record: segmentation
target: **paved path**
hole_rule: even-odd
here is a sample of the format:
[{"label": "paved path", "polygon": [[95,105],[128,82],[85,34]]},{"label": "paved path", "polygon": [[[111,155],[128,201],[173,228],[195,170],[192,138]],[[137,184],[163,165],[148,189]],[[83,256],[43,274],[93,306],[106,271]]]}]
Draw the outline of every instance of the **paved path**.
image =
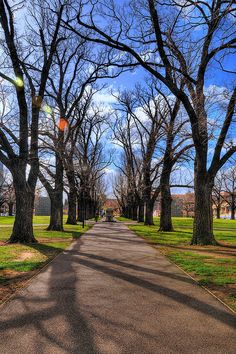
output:
[{"label": "paved path", "polygon": [[13,300],[0,310],[0,354],[7,354],[63,354],[67,353],[86,354],[200,354],[236,354],[236,316],[203,289],[196,285],[183,273],[149,245],[129,231],[125,225],[120,223],[97,223],[81,240],[74,243],[69,250],[60,255]]}]

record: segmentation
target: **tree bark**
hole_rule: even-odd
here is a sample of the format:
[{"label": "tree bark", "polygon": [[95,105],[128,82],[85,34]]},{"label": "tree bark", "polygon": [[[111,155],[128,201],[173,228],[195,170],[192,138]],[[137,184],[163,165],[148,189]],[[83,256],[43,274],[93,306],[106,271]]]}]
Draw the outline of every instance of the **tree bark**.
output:
[{"label": "tree bark", "polygon": [[17,172],[13,176],[13,180],[15,192],[16,204],[16,212],[14,224],[12,233],[9,240],[10,243],[35,243],[37,242],[34,236],[33,231],[33,215],[35,192],[35,185],[30,186],[27,182],[25,176],[25,171],[24,167],[21,169],[17,169]]},{"label": "tree bark", "polygon": [[77,211],[78,216],[77,217],[77,221],[78,221],[82,222],[83,220],[83,200],[81,196],[81,195],[80,193],[77,197],[78,208]]},{"label": "tree bark", "polygon": [[64,231],[63,226],[63,199],[61,191],[59,190],[60,191],[55,191],[50,194],[51,206],[50,224],[49,225],[47,229],[47,230],[56,231]]},{"label": "tree bark", "polygon": [[169,232],[173,231],[173,228],[171,214],[171,208],[172,200],[170,188],[170,177],[172,166],[171,166],[170,170],[166,169],[164,165],[163,169],[168,170],[168,174],[167,172],[162,176],[161,181],[161,203],[160,222],[160,226],[159,231],[164,231]]},{"label": "tree bark", "polygon": [[233,194],[231,198],[232,198],[231,203],[231,220],[235,220],[235,212],[236,206],[235,195]]},{"label": "tree bark", "polygon": [[139,202],[138,211],[138,220],[136,221],[140,222],[144,222],[144,202],[142,201]]},{"label": "tree bark", "polygon": [[220,219],[221,210],[221,206],[218,206],[216,207],[217,219]]},{"label": "tree bark", "polygon": [[195,169],[194,187],[195,193],[195,206],[194,210],[195,216],[194,215],[193,235],[191,243],[193,245],[215,245],[216,243],[213,233],[213,224],[212,201],[212,191],[214,183],[210,180],[208,175],[197,166]]},{"label": "tree bark", "polygon": [[64,172],[62,160],[57,152],[56,154],[56,163],[55,184],[54,189],[51,189],[51,188],[47,190],[50,197],[51,203],[51,208],[50,223],[47,229],[47,230],[56,231],[64,231],[63,224],[63,170]]},{"label": "tree bark", "polygon": [[66,223],[66,224],[75,225],[77,224],[77,213],[77,203],[76,190],[75,192],[71,192],[71,190],[68,194],[68,217]]},{"label": "tree bark", "polygon": [[161,207],[160,220],[160,224],[159,231],[171,232],[175,229],[173,229],[171,213],[171,209],[172,199],[170,191],[170,188],[167,186],[163,186],[161,193]]},{"label": "tree bark", "polygon": [[145,215],[145,223],[143,224],[148,225],[154,225],[153,217],[153,213],[154,203],[152,200],[150,200],[146,202]]},{"label": "tree bark", "polygon": [[8,214],[9,216],[13,216],[13,209],[14,203],[10,202],[8,205]]},{"label": "tree bark", "polygon": [[77,199],[77,192],[76,188],[75,181],[74,171],[67,171],[66,173],[68,182],[69,184],[68,203],[68,216],[66,224],[76,225],[77,223]]},{"label": "tree bark", "polygon": [[132,220],[137,221],[138,212],[138,208],[137,205],[133,205],[132,210]]}]

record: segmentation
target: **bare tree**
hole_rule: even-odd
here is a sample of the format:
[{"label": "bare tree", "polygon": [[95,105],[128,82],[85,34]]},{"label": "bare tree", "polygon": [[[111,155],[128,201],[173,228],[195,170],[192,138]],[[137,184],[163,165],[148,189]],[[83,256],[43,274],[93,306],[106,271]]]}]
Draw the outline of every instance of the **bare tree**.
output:
[{"label": "bare tree", "polygon": [[89,219],[94,217],[97,209],[99,208],[99,204],[101,188],[101,180],[105,170],[110,163],[111,159],[108,152],[105,155],[103,144],[104,144],[103,139],[107,129],[106,116],[101,111],[101,109],[94,104],[90,108],[86,113],[82,123],[79,128],[75,148],[73,165],[75,171],[78,200],[78,219],[81,221],[85,219]]},{"label": "bare tree", "polygon": [[[126,156],[126,161],[125,169],[127,177],[130,169],[130,179],[133,180],[133,194],[137,195],[136,199],[145,201],[145,224],[149,225],[153,225],[153,212],[154,204],[160,192],[161,194],[161,214],[160,231],[173,231],[171,219],[171,203],[170,178],[174,165],[182,159],[186,159],[188,150],[193,146],[187,127],[189,121],[185,114],[180,111],[180,101],[167,94],[152,80],[146,88],[139,86],[132,92],[125,92],[118,97],[119,106],[114,108],[125,114],[116,120],[116,124],[113,129],[115,138],[122,146]],[[131,146],[136,144],[136,149]]]},{"label": "bare tree", "polygon": [[225,193],[223,197],[225,202],[229,205],[230,210],[231,214],[231,220],[234,220],[235,218],[236,206],[236,167],[234,166],[229,168],[223,173],[223,185],[224,191]]},{"label": "bare tree", "polygon": [[[21,10],[22,3],[10,5],[8,0],[0,0],[0,23],[5,41],[0,43],[2,52],[0,77],[4,79],[4,88],[11,89],[11,94],[15,99],[16,108],[11,121],[1,126],[0,133],[0,159],[11,172],[16,195],[16,216],[12,234],[9,242],[36,242],[33,233],[33,213],[35,190],[39,171],[38,152],[38,127],[41,109],[48,77],[57,45],[64,39],[60,35],[60,27],[65,5],[59,3],[51,5],[47,0],[43,3],[34,1],[28,9],[28,21],[27,32],[24,36],[16,24],[17,16]],[[16,129],[12,130],[14,124]]]},{"label": "bare tree", "polygon": [[[207,2],[187,0],[183,3],[172,0],[163,3],[152,0],[136,0],[123,5],[113,1],[104,2],[99,0],[95,2],[91,1],[80,1],[78,5],[77,21],[67,21],[66,26],[80,37],[105,47],[116,53],[114,65],[134,68],[140,66],[150,73],[168,87],[171,92],[181,101],[190,119],[196,154],[194,167],[195,173],[195,214],[192,244],[215,244],[211,204],[211,198],[214,179],[218,171],[236,151],[236,146],[229,137],[230,127],[232,127],[236,100],[236,89],[234,84],[229,87],[228,94],[215,141],[213,158],[209,161],[209,116],[206,109],[205,83],[213,61],[217,64],[214,70],[220,72],[225,76],[235,73],[234,68],[228,66],[227,57],[235,51],[235,30],[233,25],[236,12],[233,0],[211,0]],[[177,74],[185,81],[185,90],[175,79]],[[103,22],[99,21],[102,16]]]},{"label": "bare tree", "polygon": [[217,219],[220,219],[221,209],[223,202],[224,204],[224,199],[223,195],[224,191],[224,175],[222,171],[220,170],[217,174],[215,179],[214,186],[212,192],[212,201],[215,206],[216,210],[216,215]]}]

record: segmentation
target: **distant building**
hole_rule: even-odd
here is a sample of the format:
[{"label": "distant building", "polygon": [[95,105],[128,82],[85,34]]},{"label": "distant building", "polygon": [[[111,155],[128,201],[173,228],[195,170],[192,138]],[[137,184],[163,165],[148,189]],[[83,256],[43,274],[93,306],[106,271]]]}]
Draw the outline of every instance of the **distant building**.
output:
[{"label": "distant building", "polygon": [[105,210],[109,208],[113,209],[114,213],[114,214],[118,214],[120,213],[119,206],[117,199],[106,199],[105,203],[103,204],[102,209],[106,209]]},{"label": "distant building", "polygon": [[[219,195],[221,195],[220,209],[219,213],[221,218],[230,219],[231,217],[231,211],[233,199],[234,198],[236,204],[236,190],[233,192],[235,193],[223,192]],[[217,217],[217,208],[215,204],[213,202],[213,216],[216,217]]]},{"label": "distant building", "polygon": [[[171,215],[174,217],[185,217],[183,216],[189,217],[193,217],[194,215],[194,193],[188,193],[184,194],[172,194]],[[154,209],[154,216],[160,216],[160,209],[161,211],[160,202],[160,198],[158,198],[155,204]]]},{"label": "distant building", "polygon": [[38,216],[46,216],[50,215],[51,211],[51,205],[50,198],[48,197],[44,197],[38,196],[35,201],[35,215]]}]

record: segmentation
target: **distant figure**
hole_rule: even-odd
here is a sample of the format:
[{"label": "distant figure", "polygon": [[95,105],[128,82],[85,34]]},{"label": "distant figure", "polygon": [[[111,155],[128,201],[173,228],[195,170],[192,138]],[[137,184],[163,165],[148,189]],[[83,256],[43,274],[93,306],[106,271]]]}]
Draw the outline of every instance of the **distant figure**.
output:
[{"label": "distant figure", "polygon": [[106,217],[105,221],[108,222],[113,222],[114,221],[113,218],[113,209],[112,208],[108,208],[106,211]]},{"label": "distant figure", "polygon": [[99,212],[97,211],[95,215],[95,221],[98,222],[99,216]]}]

